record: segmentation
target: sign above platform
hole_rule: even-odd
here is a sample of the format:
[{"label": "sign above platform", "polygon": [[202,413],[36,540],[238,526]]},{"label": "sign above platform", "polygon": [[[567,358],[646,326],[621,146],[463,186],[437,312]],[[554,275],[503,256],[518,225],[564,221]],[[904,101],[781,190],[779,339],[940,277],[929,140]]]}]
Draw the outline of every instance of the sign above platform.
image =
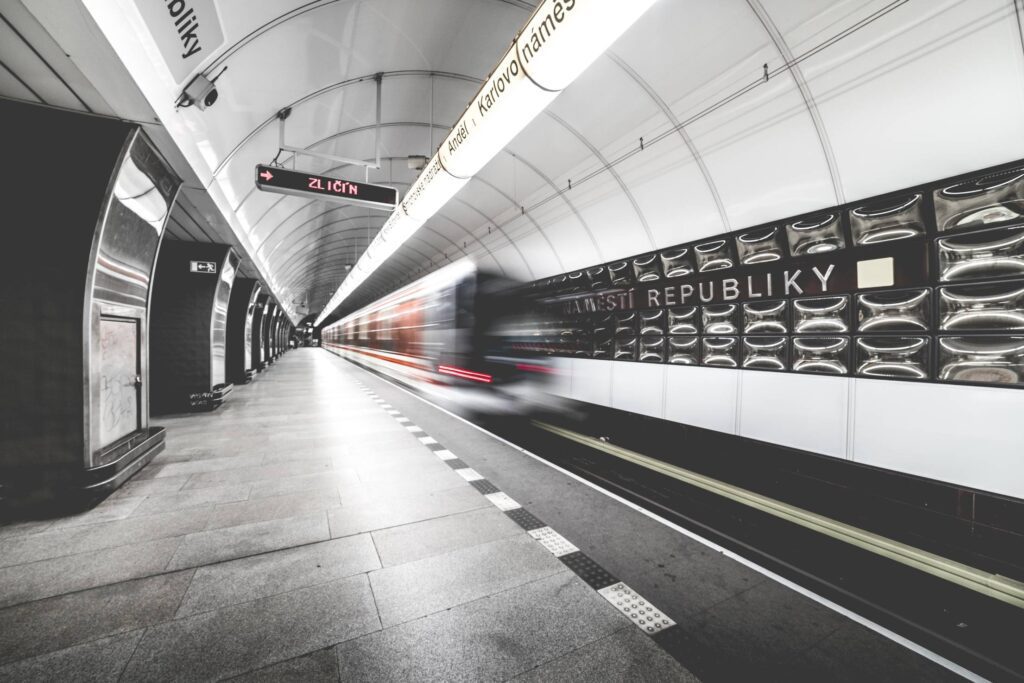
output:
[{"label": "sign above platform", "polygon": [[315,197],[390,211],[394,210],[398,202],[398,191],[391,187],[347,180],[305,172],[263,165],[256,165],[256,185],[259,190],[306,197]]}]

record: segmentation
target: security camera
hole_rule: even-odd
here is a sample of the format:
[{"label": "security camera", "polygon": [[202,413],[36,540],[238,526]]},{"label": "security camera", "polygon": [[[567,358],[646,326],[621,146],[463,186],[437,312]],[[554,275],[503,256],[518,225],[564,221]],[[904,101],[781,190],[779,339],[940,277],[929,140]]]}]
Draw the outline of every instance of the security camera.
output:
[{"label": "security camera", "polygon": [[197,106],[201,111],[214,105],[218,98],[218,92],[214,83],[226,69],[226,67],[211,80],[201,73],[188,83],[179,97],[176,106],[181,107]]}]

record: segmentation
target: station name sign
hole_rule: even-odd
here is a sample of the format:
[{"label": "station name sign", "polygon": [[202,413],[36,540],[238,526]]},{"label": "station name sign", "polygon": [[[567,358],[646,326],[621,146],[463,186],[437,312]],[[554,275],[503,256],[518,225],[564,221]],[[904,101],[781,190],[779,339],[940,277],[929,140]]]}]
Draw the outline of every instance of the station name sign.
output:
[{"label": "station name sign", "polygon": [[353,181],[294,170],[264,165],[256,165],[256,186],[260,190],[284,194],[325,199],[385,210],[394,210],[398,201],[398,193],[395,188],[367,183]]},{"label": "station name sign", "polygon": [[674,280],[663,280],[655,285],[613,289],[597,293],[582,293],[569,295],[548,301],[570,314],[636,310],[669,306],[731,303],[761,299],[787,299],[797,297],[845,293],[878,285],[865,282],[865,265],[881,263],[893,278],[884,284],[899,287],[921,286],[927,283],[927,251],[923,240],[914,240],[889,248],[859,248],[855,257],[851,249],[822,255],[696,274]]}]

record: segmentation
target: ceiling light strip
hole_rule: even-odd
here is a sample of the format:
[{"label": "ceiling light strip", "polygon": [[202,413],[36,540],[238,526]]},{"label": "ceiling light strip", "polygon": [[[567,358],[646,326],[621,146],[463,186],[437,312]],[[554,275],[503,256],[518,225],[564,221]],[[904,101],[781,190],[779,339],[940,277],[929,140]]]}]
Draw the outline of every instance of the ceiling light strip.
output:
[{"label": "ceiling light strip", "polygon": [[486,79],[440,147],[369,246],[346,277],[316,320],[317,327],[390,256],[542,111],[561,92],[639,18],[657,0],[636,0],[626,3],[614,0],[543,0],[514,40],[512,45]]}]

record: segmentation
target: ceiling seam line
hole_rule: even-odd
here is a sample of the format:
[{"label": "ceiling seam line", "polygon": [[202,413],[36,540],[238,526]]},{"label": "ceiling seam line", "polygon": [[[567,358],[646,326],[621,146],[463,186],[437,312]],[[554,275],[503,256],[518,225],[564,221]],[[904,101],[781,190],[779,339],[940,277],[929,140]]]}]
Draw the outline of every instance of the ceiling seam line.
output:
[{"label": "ceiling seam line", "polygon": [[731,231],[730,223],[724,203],[703,157],[697,148],[695,143],[669,106],[646,80],[622,59],[613,53],[608,53],[609,58],[635,80],[639,86],[645,90],[649,96],[662,111],[673,127],[679,134],[681,139],[695,161],[707,185],[717,209],[726,232]]},{"label": "ceiling seam line", "polygon": [[56,70],[35,48],[7,18],[7,17],[0,12],[0,18],[36,56],[42,63],[60,82],[85,109],[89,113],[95,113],[92,109],[78,94]]},{"label": "ceiling seam line", "polygon": [[485,220],[485,225],[482,227],[493,227],[508,243],[515,251],[522,261],[531,278],[534,279],[534,273],[529,263],[518,246],[508,235],[500,225],[491,217],[484,213],[478,208],[466,201],[458,198],[457,195],[448,201],[455,201],[473,211]]},{"label": "ceiling seam line", "polygon": [[23,86],[30,93],[38,99],[40,103],[47,104],[45,100],[34,90],[14,71],[7,64],[0,60],[0,66],[5,70]]},{"label": "ceiling seam line", "polygon": [[[560,270],[564,270],[564,266],[561,259],[548,236],[534,217],[530,215],[529,211],[522,211],[521,215],[526,217],[532,224],[548,245],[552,252],[558,265]],[[478,175],[471,177],[470,182],[475,181],[489,187],[508,201],[513,207],[522,209],[521,205],[516,204],[514,198],[510,197],[496,186]],[[506,225],[515,219],[512,218],[502,224],[502,226]],[[543,174],[537,173],[542,178],[544,178]],[[507,153],[512,154],[506,150],[502,150]]]}]

